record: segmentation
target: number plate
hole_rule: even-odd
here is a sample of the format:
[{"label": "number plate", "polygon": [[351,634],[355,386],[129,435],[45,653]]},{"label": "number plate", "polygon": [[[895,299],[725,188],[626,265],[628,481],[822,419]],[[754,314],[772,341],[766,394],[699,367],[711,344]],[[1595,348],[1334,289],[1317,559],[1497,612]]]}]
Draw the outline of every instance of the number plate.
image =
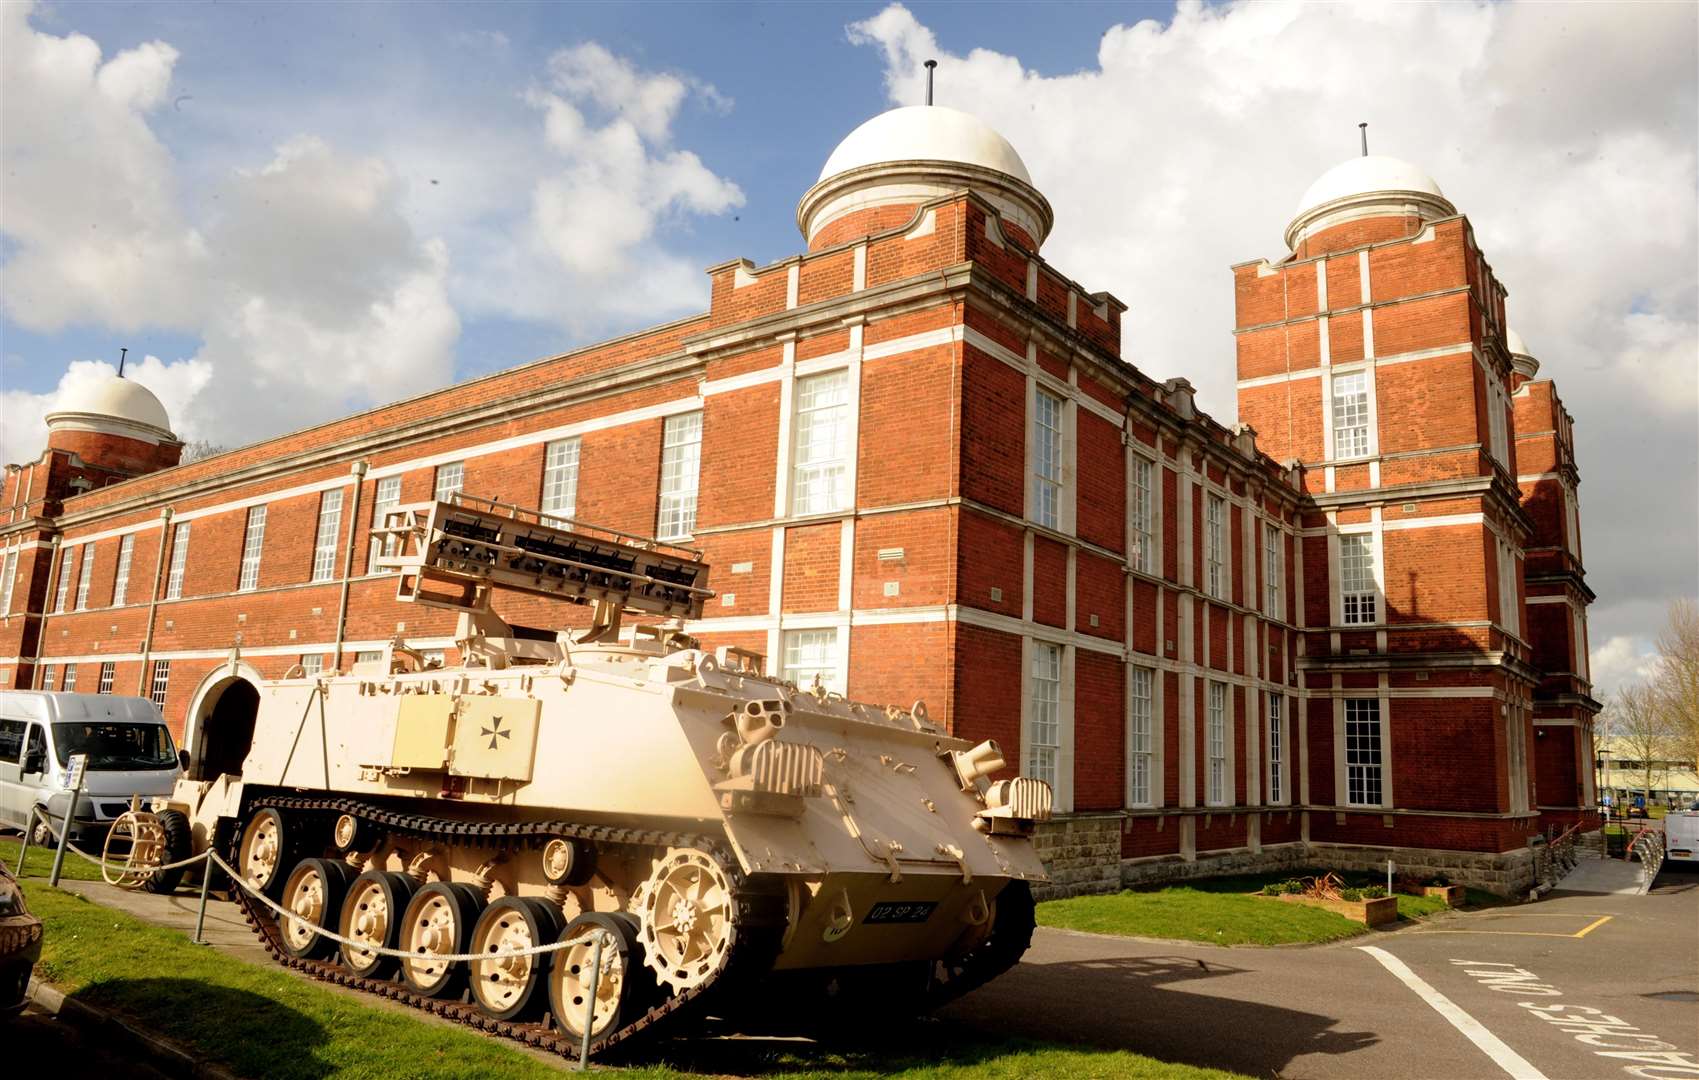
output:
[{"label": "number plate", "polygon": [[936,902],[928,901],[887,901],[878,903],[872,906],[863,920],[863,924],[880,924],[923,923],[927,921],[936,907]]}]

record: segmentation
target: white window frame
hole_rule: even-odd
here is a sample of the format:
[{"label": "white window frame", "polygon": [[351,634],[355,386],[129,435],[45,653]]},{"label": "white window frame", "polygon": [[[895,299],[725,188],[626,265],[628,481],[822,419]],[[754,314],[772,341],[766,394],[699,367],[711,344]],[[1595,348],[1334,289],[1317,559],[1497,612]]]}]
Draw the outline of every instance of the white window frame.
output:
[{"label": "white window frame", "polygon": [[[400,504],[402,478],[398,475],[378,478],[374,487],[371,529],[383,528],[384,517],[387,512]],[[390,554],[394,545],[394,537],[381,537],[373,535],[369,539],[367,572],[372,573],[389,573],[394,571],[374,566],[375,560],[381,555]]]},{"label": "white window frame", "polygon": [[575,517],[582,448],[578,436],[548,442],[545,447],[541,494],[539,508],[552,522],[564,525]]},{"label": "white window frame", "polygon": [[98,694],[111,695],[115,679],[115,661],[105,661],[100,665],[97,689]]},{"label": "white window frame", "polygon": [[[1332,374],[1330,382],[1330,409],[1329,424],[1332,437],[1334,460],[1352,460],[1372,456],[1374,452],[1374,442],[1372,398],[1372,375],[1370,369],[1364,367]],[[1340,390],[1342,383],[1350,389],[1343,395]],[[1342,413],[1342,401],[1349,401],[1343,408],[1350,411]],[[1360,387],[1354,385],[1352,380],[1360,380]]]},{"label": "white window frame", "polygon": [[310,581],[321,582],[334,580],[336,575],[336,557],[339,547],[340,520],[342,515],[343,493],[341,487],[322,491],[316,527]]},{"label": "white window frame", "polygon": [[1231,741],[1227,684],[1214,679],[1206,681],[1205,766],[1205,806],[1223,806],[1231,804],[1229,795],[1232,786],[1228,748]]},{"label": "white window frame", "polygon": [[[1382,722],[1383,703],[1379,697],[1344,698],[1344,740],[1341,750],[1344,756],[1345,806],[1381,807],[1385,805],[1386,758]],[[1353,740],[1361,741],[1359,745],[1353,745]]]},{"label": "white window frame", "polygon": [[1495,533],[1500,611],[1500,623],[1503,629],[1512,636],[1520,637],[1520,591],[1517,586],[1517,560],[1515,547]]},{"label": "white window frame", "polygon": [[1230,544],[1227,525],[1230,514],[1226,498],[1219,494],[1205,490],[1205,563],[1206,591],[1210,597],[1228,601],[1231,591],[1231,575],[1228,568]]},{"label": "white window frame", "polygon": [[174,527],[172,543],[171,560],[168,573],[166,590],[164,599],[173,600],[181,598],[186,574],[186,565],[191,535],[191,522],[181,522]]},{"label": "white window frame", "polygon": [[701,452],[703,411],[695,411],[666,417],[663,423],[662,455],[658,499],[656,537],[663,540],[687,539],[694,533],[698,499]]},{"label": "white window frame", "polygon": [[1268,617],[1285,622],[1284,596],[1283,591],[1285,571],[1284,532],[1274,522],[1264,522],[1264,572],[1265,580],[1264,601],[1265,613]]},{"label": "white window frame", "polygon": [[116,607],[123,606],[126,602],[136,534],[127,532],[121,539],[112,595],[111,606]]},{"label": "white window frame", "polygon": [[1155,775],[1154,689],[1156,674],[1155,669],[1133,664],[1129,668],[1128,698],[1128,807],[1151,807],[1155,805],[1158,779]]},{"label": "white window frame", "polygon": [[1061,530],[1065,479],[1066,399],[1039,385],[1033,394],[1032,443],[1032,520],[1042,526],[1055,530]]},{"label": "white window frame", "polygon": [[1160,476],[1157,463],[1135,452],[1131,457],[1128,506],[1132,532],[1137,551],[1131,562],[1133,569],[1146,573],[1154,573],[1157,537],[1156,528],[1156,484]]},{"label": "white window frame", "polygon": [[1026,722],[1022,742],[1023,775],[1049,783],[1053,791],[1059,788],[1062,757],[1062,706],[1063,646],[1035,639],[1031,647],[1030,689]]},{"label": "white window frame", "polygon": [[75,608],[78,611],[88,610],[95,559],[95,543],[84,544],[77,586]]},{"label": "white window frame", "polygon": [[42,665],[40,680],[40,689],[44,691],[54,691],[56,679],[56,665],[50,663]]},{"label": "white window frame", "polygon": [[841,693],[845,690],[840,666],[839,629],[835,627],[815,627],[811,628],[784,630],[780,638],[780,657],[782,677],[804,690],[812,688],[816,674],[822,686],[829,691]]},{"label": "white window frame", "polygon": [[5,553],[3,568],[0,568],[0,615],[10,614],[15,585],[17,564],[19,552],[16,548]]},{"label": "white window frame", "polygon": [[436,501],[449,501],[454,494],[464,490],[464,460],[437,465],[434,476],[433,496]]},{"label": "white window frame", "polygon": [[61,677],[61,692],[75,692],[77,677],[77,663],[67,663],[62,666]]},{"label": "white window frame", "polygon": [[63,548],[59,577],[56,587],[53,609],[55,613],[64,613],[71,598],[71,585],[75,569],[78,549],[73,547]]},{"label": "white window frame", "polygon": [[162,715],[169,691],[170,671],[170,660],[155,659],[153,663],[153,669],[150,690],[150,699],[159,709]]},{"label": "white window frame", "polygon": [[248,507],[245,524],[237,592],[253,591],[258,587],[264,536],[268,512],[266,503]]},{"label": "white window frame", "polygon": [[1286,804],[1290,801],[1289,796],[1287,770],[1287,744],[1285,726],[1285,695],[1277,691],[1270,691],[1266,696],[1268,743],[1268,803],[1272,805]]},{"label": "white window frame", "polygon": [[[851,416],[852,392],[848,367],[795,378],[793,394],[791,513],[797,515],[838,512],[850,508],[854,501],[850,485],[855,417]],[[821,397],[832,399],[821,403]]]},{"label": "white window frame", "polygon": [[303,673],[303,677],[314,677],[320,675],[324,669],[324,654],[320,653],[301,654],[298,661]]},{"label": "white window frame", "polygon": [[[1339,533],[1336,537],[1336,579],[1338,583],[1339,607],[1336,624],[1346,626],[1374,626],[1382,622],[1379,539],[1372,530]],[[1365,578],[1352,573],[1348,582],[1347,560],[1358,558],[1360,545],[1366,555]],[[1348,583],[1358,587],[1349,589]]]}]

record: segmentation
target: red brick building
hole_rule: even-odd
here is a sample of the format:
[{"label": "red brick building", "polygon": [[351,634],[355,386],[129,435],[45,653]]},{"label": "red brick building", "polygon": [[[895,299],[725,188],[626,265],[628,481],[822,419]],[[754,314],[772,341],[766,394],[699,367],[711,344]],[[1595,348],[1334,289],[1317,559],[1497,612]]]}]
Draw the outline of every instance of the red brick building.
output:
[{"label": "red brick building", "polygon": [[[704,548],[718,595],[693,633],[764,652],[773,668],[866,698],[926,702],[960,735],[997,738],[1022,771],[1052,781],[1061,813],[1044,840],[1060,887],[1078,891],[1253,862],[1373,863],[1386,855],[1508,890],[1527,879],[1527,837],[1592,805],[1584,585],[1576,532],[1576,476],[1568,414],[1504,324],[1504,297],[1468,225],[1428,178],[1388,158],[1351,161],[1318,180],[1288,234],[1291,256],[1235,267],[1241,425],[1228,429],[1197,410],[1186,379],[1153,380],[1121,357],[1120,301],[1074,282],[1038,254],[1054,218],[1013,148],[982,122],[952,109],[916,107],[876,116],[842,142],[797,209],[807,251],[763,268],[739,259],[713,267],[706,313],[185,465],[158,402],[131,382],[53,416],[43,457],[7,468],[0,504],[0,679],[9,685],[153,695],[203,771],[227,766],[256,679],[344,667],[397,634],[454,660],[448,613],[394,602],[394,579],[369,571],[370,525],[382,508],[458,489]],[[580,617],[525,599],[503,613],[531,626]]]}]

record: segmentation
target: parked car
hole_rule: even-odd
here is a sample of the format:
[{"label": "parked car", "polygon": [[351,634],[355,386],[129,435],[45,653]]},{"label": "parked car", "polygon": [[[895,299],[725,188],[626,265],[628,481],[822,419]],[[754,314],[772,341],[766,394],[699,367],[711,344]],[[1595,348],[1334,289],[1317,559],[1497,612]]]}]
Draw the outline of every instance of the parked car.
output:
[{"label": "parked car", "polygon": [[0,826],[21,829],[35,827],[34,841],[43,842],[54,840],[71,797],[67,782],[71,755],[87,754],[86,777],[71,821],[71,841],[86,845],[101,843],[112,821],[128,809],[131,796],[169,795],[181,773],[182,759],[156,706],[139,697],[18,690],[0,691]]},{"label": "parked car", "polygon": [[7,867],[0,862],[0,1016],[10,1015],[21,1009],[32,970],[39,959],[43,936],[43,925],[40,919],[28,911],[20,884]]}]

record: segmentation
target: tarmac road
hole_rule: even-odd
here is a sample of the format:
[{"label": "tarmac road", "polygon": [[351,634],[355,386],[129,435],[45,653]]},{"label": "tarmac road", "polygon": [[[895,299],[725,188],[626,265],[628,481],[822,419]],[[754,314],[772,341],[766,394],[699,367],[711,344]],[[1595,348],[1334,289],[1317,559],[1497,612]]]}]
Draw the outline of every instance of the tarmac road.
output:
[{"label": "tarmac road", "polygon": [[[1657,1063],[1668,1069],[1648,1076],[1699,1076],[1699,874],[1665,871],[1651,895],[1555,893],[1537,904],[1447,917],[1424,926],[1328,946],[1266,949],[1228,948],[1111,938],[1041,928],[1020,967],[947,1009],[944,1015],[991,1030],[1129,1049],[1167,1060],[1231,1069],[1254,1076],[1326,1080],[1522,1077],[1529,1080],[1633,1076],[1625,1069]],[[1652,1054],[1656,1060],[1616,1057],[1610,1054]]]}]

